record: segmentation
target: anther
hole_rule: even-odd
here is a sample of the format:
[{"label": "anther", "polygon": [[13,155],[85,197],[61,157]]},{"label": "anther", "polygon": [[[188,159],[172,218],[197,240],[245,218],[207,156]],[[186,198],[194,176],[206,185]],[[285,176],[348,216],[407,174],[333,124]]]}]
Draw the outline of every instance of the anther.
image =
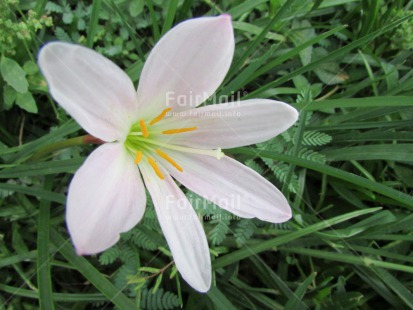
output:
[{"label": "anther", "polygon": [[174,129],[162,131],[162,134],[175,134],[187,132],[193,131],[197,129],[197,127],[190,127],[186,128]]},{"label": "anther", "polygon": [[141,151],[137,151],[136,154],[135,161],[134,159],[134,164],[137,164],[141,161],[142,157],[142,153]]},{"label": "anther", "polygon": [[151,126],[160,121],[165,117],[168,112],[172,110],[172,108],[169,108],[165,109],[156,117],[152,120],[151,119],[150,126]]},{"label": "anther", "polygon": [[149,137],[149,132],[145,123],[143,119],[141,119],[140,122],[141,131],[144,138],[145,136],[145,138]]},{"label": "anther", "polygon": [[148,158],[148,162],[152,167],[157,175],[160,179],[164,180],[164,177],[157,164],[156,163],[153,158],[149,157]]},{"label": "anther", "polygon": [[183,172],[183,168],[176,163],[171,157],[159,149],[156,149],[156,153],[160,156],[167,161],[178,170],[178,171]]}]

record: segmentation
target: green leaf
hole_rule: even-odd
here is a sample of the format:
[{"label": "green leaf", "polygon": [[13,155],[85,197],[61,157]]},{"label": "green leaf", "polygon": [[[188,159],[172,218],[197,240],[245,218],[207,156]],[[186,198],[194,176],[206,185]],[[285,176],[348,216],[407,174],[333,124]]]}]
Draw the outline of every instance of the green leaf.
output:
[{"label": "green leaf", "polygon": [[7,85],[4,85],[3,92],[4,106],[5,110],[9,110],[13,105],[13,104],[15,101],[17,96],[17,92],[11,87]]},{"label": "green leaf", "polygon": [[36,63],[30,60],[28,62],[27,60],[23,66],[23,68],[27,75],[32,75],[36,74],[39,70],[39,69]]},{"label": "green leaf", "polygon": [[173,265],[171,273],[169,277],[171,279],[177,274],[178,270],[177,271],[176,265]]},{"label": "green leaf", "polygon": [[38,112],[37,104],[36,103],[31,93],[29,92],[25,92],[27,93],[17,93],[16,100],[16,104],[21,108],[26,111],[30,113],[37,114]]},{"label": "green leaf", "polygon": [[144,5],[144,1],[142,0],[131,0],[129,6],[129,12],[131,16],[132,17],[136,17],[143,11]]},{"label": "green leaf", "polygon": [[156,268],[148,267],[140,267],[138,270],[142,272],[146,272],[155,274],[160,272],[160,269]]},{"label": "green leaf", "polygon": [[[290,39],[295,43],[293,44],[297,47],[304,43],[309,39],[312,39],[316,37],[315,29],[312,26],[309,21],[305,20],[301,21],[295,20],[293,22],[293,30],[291,34]],[[313,46],[308,46],[308,47],[300,51],[299,54],[301,61],[303,65],[308,65],[311,61],[313,53]]]},{"label": "green leaf", "polygon": [[67,12],[63,14],[63,19],[62,17],[63,23],[67,24],[71,24],[73,20],[74,16],[71,12]]},{"label": "green leaf", "polygon": [[162,273],[158,275],[154,286],[152,290],[152,294],[155,294],[157,290],[158,290],[161,283],[162,281],[163,275]]},{"label": "green leaf", "polygon": [[27,93],[29,84],[26,78],[26,73],[20,66],[17,62],[12,59],[3,56],[1,62],[0,68],[1,74],[4,80],[19,93]]}]

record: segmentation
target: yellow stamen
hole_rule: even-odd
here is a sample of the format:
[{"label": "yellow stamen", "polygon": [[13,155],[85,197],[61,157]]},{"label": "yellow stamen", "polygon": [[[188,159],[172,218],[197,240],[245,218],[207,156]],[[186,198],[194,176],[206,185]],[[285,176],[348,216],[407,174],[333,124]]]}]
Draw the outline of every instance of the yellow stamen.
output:
[{"label": "yellow stamen", "polygon": [[172,108],[166,108],[168,109],[164,109],[158,116],[153,119],[150,123],[151,126],[160,121],[165,117],[168,112],[172,110]]},{"label": "yellow stamen", "polygon": [[197,127],[188,127],[190,128],[186,128],[174,129],[162,131],[162,134],[175,134],[187,132],[193,131],[197,129]]},{"label": "yellow stamen", "polygon": [[164,180],[164,177],[158,166],[154,160],[153,158],[149,157],[148,156],[148,161],[149,163],[152,167],[157,175],[160,179]]},{"label": "yellow stamen", "polygon": [[137,164],[141,161],[142,157],[142,153],[141,151],[137,151],[136,156],[134,162],[136,164]]},{"label": "yellow stamen", "polygon": [[157,154],[163,158],[167,161],[178,170],[178,171],[183,172],[183,168],[176,163],[170,156],[163,152],[159,149],[156,149]]},{"label": "yellow stamen", "polygon": [[149,137],[149,133],[146,125],[143,119],[141,119],[140,122],[141,131],[144,138],[145,136],[145,138]]}]

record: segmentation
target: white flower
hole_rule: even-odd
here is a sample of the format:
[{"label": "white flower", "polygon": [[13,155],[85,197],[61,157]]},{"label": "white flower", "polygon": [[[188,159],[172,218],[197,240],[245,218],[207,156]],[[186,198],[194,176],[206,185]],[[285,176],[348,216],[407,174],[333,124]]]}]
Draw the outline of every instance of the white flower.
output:
[{"label": "white flower", "polygon": [[67,206],[67,225],[78,255],[98,253],[114,245],[119,239],[119,234],[133,228],[142,219],[146,203],[145,190],[141,175],[152,198],[159,221],[179,272],[193,288],[201,292],[207,292],[211,283],[211,266],[209,250],[204,230],[196,213],[186,197],[173,180],[172,177],[192,191],[214,202],[220,207],[244,218],[256,218],[275,223],[284,222],[292,216],[287,200],[280,191],[257,173],[222,153],[221,148],[231,148],[265,141],[288,129],[298,118],[297,110],[284,103],[271,100],[257,99],[195,108],[214,93],[223,80],[230,66],[234,51],[234,37],[230,15],[196,18],[181,23],[168,32],[156,45],[148,57],[142,72],[137,92],[128,76],[116,65],[101,55],[82,46],[65,43],[50,43],[44,46],[39,55],[39,64],[55,100],[90,134],[106,142],[94,151],[76,173],[69,187]]}]

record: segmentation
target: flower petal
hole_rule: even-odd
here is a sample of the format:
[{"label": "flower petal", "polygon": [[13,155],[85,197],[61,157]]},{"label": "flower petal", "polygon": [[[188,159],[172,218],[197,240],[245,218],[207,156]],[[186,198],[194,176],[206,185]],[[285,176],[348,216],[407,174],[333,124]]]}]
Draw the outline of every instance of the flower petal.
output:
[{"label": "flower petal", "polygon": [[281,133],[286,130],[295,123],[298,117],[298,113],[296,109],[287,104],[282,102],[264,99],[253,99],[243,101],[207,106],[180,112],[154,126],[154,130],[160,131],[175,128],[179,128],[198,127],[193,131],[172,135],[159,135],[159,139],[169,143],[204,149],[227,148],[231,148],[253,144],[265,141]]},{"label": "flower petal", "polygon": [[123,145],[118,143],[108,143],[101,146],[94,151],[76,173],[69,188],[66,217],[69,231],[78,255],[93,254],[103,251],[116,243],[119,239],[119,234],[132,228],[140,221],[144,213],[146,202],[146,196],[144,186],[137,167],[133,164],[133,157],[128,154]]},{"label": "flower petal", "polygon": [[207,240],[203,228],[197,215],[187,198],[164,169],[160,167],[165,179],[161,181],[149,165],[143,164],[139,164],[146,186],[152,198],[159,222],[173,256],[177,268],[187,283],[199,292],[205,292],[209,290],[211,283],[211,264],[209,250]]},{"label": "flower petal", "polygon": [[238,216],[246,218],[256,217],[261,220],[276,223],[285,222],[291,218],[291,209],[284,195],[272,184],[253,170],[243,165],[237,161],[226,156],[219,160],[213,157],[202,155],[186,154],[168,151],[168,153],[183,169],[182,173],[169,166],[167,166],[172,176],[186,187],[204,198],[213,202],[220,207]]},{"label": "flower petal", "polygon": [[191,19],[181,23],[169,31],[155,46],[151,52],[143,68],[138,88],[138,98],[142,108],[142,113],[146,116],[156,116],[164,109],[169,107],[177,111],[195,107],[211,96],[222,82],[231,64],[235,46],[233,30],[230,15],[226,14],[216,17],[206,17]]},{"label": "flower petal", "polygon": [[137,118],[137,96],[130,78],[116,65],[105,57],[90,49],[74,44],[56,42],[47,44],[42,48],[39,54],[39,66],[46,79],[53,97],[85,130],[94,136],[108,142],[116,140],[124,141],[132,123]]}]

